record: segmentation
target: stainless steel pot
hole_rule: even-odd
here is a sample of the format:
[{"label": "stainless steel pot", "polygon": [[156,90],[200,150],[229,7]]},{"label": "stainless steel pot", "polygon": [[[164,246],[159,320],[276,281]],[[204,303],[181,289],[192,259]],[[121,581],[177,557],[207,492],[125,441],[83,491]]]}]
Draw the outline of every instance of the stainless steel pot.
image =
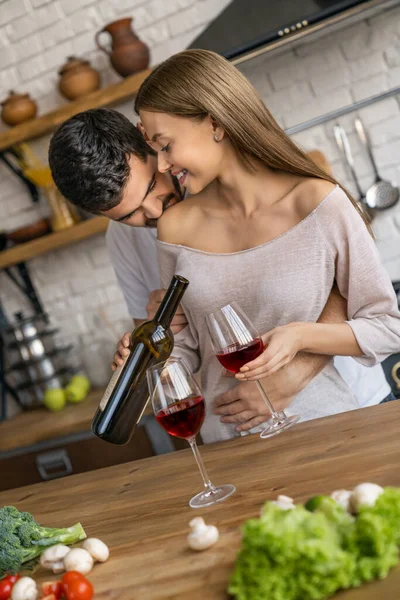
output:
[{"label": "stainless steel pot", "polygon": [[26,361],[39,360],[59,348],[60,344],[56,342],[54,336],[60,330],[54,329],[48,330],[29,339],[21,341],[15,340],[7,345],[5,355],[6,353],[6,364],[10,367],[22,361]]},{"label": "stainless steel pot", "polygon": [[35,315],[25,318],[22,312],[15,313],[16,323],[7,328],[4,332],[5,344],[7,346],[14,341],[23,341],[31,339],[46,331],[47,323],[47,316],[43,314]]},{"label": "stainless steel pot", "polygon": [[72,345],[68,345],[57,349],[53,351],[41,358],[29,361],[22,361],[9,368],[6,374],[8,382],[14,387],[18,387],[24,385],[33,384],[44,379],[52,377],[63,368],[66,368],[66,356],[72,350]]},{"label": "stainless steel pot", "polygon": [[15,391],[17,392],[21,406],[27,410],[43,406],[44,395],[47,389],[57,389],[65,387],[68,383],[74,372],[72,369],[65,368],[61,370],[52,377],[39,381],[34,384],[25,385],[17,387]]}]

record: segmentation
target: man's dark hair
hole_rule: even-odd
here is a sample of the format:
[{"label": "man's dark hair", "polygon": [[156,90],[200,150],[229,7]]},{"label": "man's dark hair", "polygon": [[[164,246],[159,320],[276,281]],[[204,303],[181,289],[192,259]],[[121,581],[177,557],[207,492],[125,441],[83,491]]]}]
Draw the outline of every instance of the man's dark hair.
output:
[{"label": "man's dark hair", "polygon": [[97,214],[117,206],[122,199],[123,192],[130,175],[129,159],[133,155],[145,162],[150,154],[154,154],[135,125],[124,115],[112,109],[100,108],[82,112],[65,121],[54,134],[50,142],[49,153],[49,163],[53,178],[62,195],[75,205],[89,212]]}]

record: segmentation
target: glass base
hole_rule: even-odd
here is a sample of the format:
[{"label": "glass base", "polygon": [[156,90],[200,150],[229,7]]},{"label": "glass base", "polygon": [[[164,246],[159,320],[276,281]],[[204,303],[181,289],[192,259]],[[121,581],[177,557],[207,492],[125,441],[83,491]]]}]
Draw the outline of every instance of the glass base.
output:
[{"label": "glass base", "polygon": [[260,437],[264,439],[274,436],[291,427],[295,424],[300,420],[300,416],[289,416],[289,417],[283,414],[277,419],[270,419],[267,423],[267,427],[261,432]]},{"label": "glass base", "polygon": [[196,495],[190,500],[189,504],[191,508],[200,508],[209,506],[223,501],[232,495],[236,490],[235,486],[230,484],[226,484],[218,487],[213,487],[213,489],[201,492]]}]

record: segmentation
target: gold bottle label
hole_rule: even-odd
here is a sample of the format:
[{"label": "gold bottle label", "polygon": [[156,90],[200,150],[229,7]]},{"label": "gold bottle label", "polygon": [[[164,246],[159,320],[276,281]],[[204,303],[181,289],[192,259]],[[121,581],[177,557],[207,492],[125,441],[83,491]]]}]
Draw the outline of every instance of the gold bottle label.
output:
[{"label": "gold bottle label", "polygon": [[114,372],[108,384],[100,402],[99,408],[103,412],[106,407],[110,397],[119,379],[126,362],[128,358],[130,353],[124,358],[124,362],[120,365],[117,368]]}]

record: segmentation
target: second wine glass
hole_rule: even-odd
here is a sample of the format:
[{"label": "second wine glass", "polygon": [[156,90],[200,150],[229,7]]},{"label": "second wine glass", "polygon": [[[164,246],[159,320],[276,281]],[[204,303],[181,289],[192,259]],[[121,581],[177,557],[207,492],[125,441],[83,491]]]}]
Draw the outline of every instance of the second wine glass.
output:
[{"label": "second wine glass", "polygon": [[[265,350],[262,338],[249,318],[235,301],[209,314],[206,319],[214,351],[218,360],[225,369],[236,374],[240,371],[242,366],[258,357]],[[287,416],[284,411],[276,411],[260,381],[255,381],[259,391],[271,414],[265,429],[261,432],[260,437],[267,438],[277,434],[299,422],[300,416]]]},{"label": "second wine glass", "polygon": [[236,489],[234,485],[228,484],[216,487],[210,481],[196,442],[196,436],[199,432],[203,423],[206,412],[205,401],[199,387],[183,361],[177,358],[170,358],[166,362],[157,364],[147,370],[148,385],[152,404],[156,420],[170,435],[185,439],[189,442],[203,479],[204,490],[193,497],[188,504],[193,508],[202,508],[223,501],[234,493]]}]

